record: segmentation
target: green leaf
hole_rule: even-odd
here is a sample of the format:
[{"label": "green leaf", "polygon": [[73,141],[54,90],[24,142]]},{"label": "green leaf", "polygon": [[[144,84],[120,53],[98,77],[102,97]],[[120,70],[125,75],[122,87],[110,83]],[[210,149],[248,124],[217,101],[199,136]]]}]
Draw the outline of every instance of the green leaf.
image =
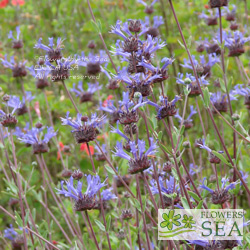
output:
[{"label": "green leaf", "polygon": [[197,194],[191,191],[187,191],[189,195],[193,197],[196,201],[200,202],[201,200]]},{"label": "green leaf", "polygon": [[179,177],[177,173],[177,170],[173,167],[171,170],[173,175],[175,179],[179,181]]},{"label": "green leaf", "polygon": [[160,142],[162,138],[162,134],[163,134],[161,130],[158,134],[158,139]]},{"label": "green leaf", "polygon": [[197,206],[196,209],[201,209],[203,204],[203,200],[201,200]]},{"label": "green leaf", "polygon": [[228,90],[231,90],[232,86],[233,78],[232,75],[229,79],[228,84]]},{"label": "green leaf", "polygon": [[181,199],[183,207],[185,208],[183,209],[190,209],[189,205],[185,197],[182,197]]},{"label": "green leaf", "polygon": [[171,151],[167,149],[164,145],[160,144],[160,146],[162,149],[164,151],[171,155],[173,155]]},{"label": "green leaf", "polygon": [[236,157],[236,164],[237,164],[241,150],[242,145],[243,141],[241,140],[240,144],[238,146]]},{"label": "green leaf", "polygon": [[93,28],[98,32],[96,33],[101,33],[100,26],[99,25],[101,24],[94,22],[92,19],[91,21]]},{"label": "green leaf", "polygon": [[130,199],[130,203],[131,202],[133,206],[135,206],[138,211],[141,212],[141,207],[139,201],[137,199],[133,198],[134,199]]},{"label": "green leaf", "polygon": [[183,49],[185,49],[185,47],[179,39],[178,42]]},{"label": "green leaf", "polygon": [[190,36],[187,43],[188,47],[190,47],[192,42],[192,36]]},{"label": "green leaf", "polygon": [[112,175],[116,175],[115,171],[109,166],[107,164],[105,167],[107,171],[108,172]]},{"label": "green leaf", "polygon": [[212,153],[216,156],[224,163],[228,165],[231,165],[224,157],[223,155],[215,151],[212,151]]},{"label": "green leaf", "polygon": [[177,197],[177,193],[173,192],[175,193],[168,194],[164,193],[163,195],[169,198],[173,199]]},{"label": "green leaf", "polygon": [[25,224],[26,226],[28,221],[29,215],[29,211],[27,211],[25,217]]},{"label": "green leaf", "polygon": [[102,24],[99,18],[97,21],[97,26],[99,30],[99,33],[101,33],[102,29]]},{"label": "green leaf", "polygon": [[18,189],[16,185],[15,186],[14,182],[8,182],[5,178],[4,180],[5,182],[7,186],[8,186],[7,191],[11,191],[13,195],[17,195],[18,193]]},{"label": "green leaf", "polygon": [[23,227],[23,223],[21,218],[17,211],[15,211],[15,215],[16,223],[19,227]]},{"label": "green leaf", "polygon": [[80,250],[78,247],[77,242],[76,240],[75,243],[74,250]]},{"label": "green leaf", "polygon": [[184,174],[184,169],[182,165],[180,167],[180,172],[183,177]]},{"label": "green leaf", "polygon": [[183,134],[185,130],[185,126],[183,124],[180,130],[180,135],[184,135]]},{"label": "green leaf", "polygon": [[187,96],[191,90],[188,86],[185,86],[183,87],[184,91],[184,95]]},{"label": "green leaf", "polygon": [[96,224],[100,229],[101,230],[105,232],[105,226],[102,224],[103,223],[96,219],[94,220]]},{"label": "green leaf", "polygon": [[33,208],[32,211],[32,217],[35,221],[36,217],[36,208]]},{"label": "green leaf", "polygon": [[205,88],[203,94],[204,92],[204,103],[206,108],[210,107],[209,106],[210,100],[210,96],[208,88],[207,87]]},{"label": "green leaf", "polygon": [[177,144],[178,136],[175,130],[173,133],[172,131],[173,142],[175,146]]},{"label": "green leaf", "polygon": [[125,245],[128,249],[132,249],[131,248],[128,242],[126,242],[128,241],[124,239],[123,241]]},{"label": "green leaf", "polygon": [[97,174],[92,171],[88,169],[88,172],[93,176],[94,176],[96,175]]},{"label": "green leaf", "polygon": [[184,152],[185,152],[185,147],[177,158],[177,163],[179,163],[181,159]]},{"label": "green leaf", "polygon": [[108,218],[106,219],[107,223],[106,229],[108,230],[106,231],[109,231],[111,223],[111,215],[108,215]]}]

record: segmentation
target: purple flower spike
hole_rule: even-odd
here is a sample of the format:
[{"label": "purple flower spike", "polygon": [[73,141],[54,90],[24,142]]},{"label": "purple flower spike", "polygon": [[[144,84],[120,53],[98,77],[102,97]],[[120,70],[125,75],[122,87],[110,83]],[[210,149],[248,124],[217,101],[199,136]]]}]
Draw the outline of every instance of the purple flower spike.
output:
[{"label": "purple flower spike", "polygon": [[[57,193],[63,195],[66,197],[70,197],[74,199],[75,201],[74,209],[77,211],[82,211],[89,210],[93,209],[96,204],[96,196],[98,192],[102,187],[106,186],[105,181],[102,184],[98,175],[95,176],[89,175],[86,176],[87,183],[87,187],[85,192],[83,194],[82,186],[83,188],[83,182],[79,180],[78,181],[76,186],[74,186],[73,179],[72,175],[69,181],[61,181],[61,189],[55,189],[59,192]],[[105,198],[113,198],[111,194],[107,192]],[[67,189],[64,189],[64,182],[66,185]]]},{"label": "purple flower spike", "polygon": [[202,182],[202,186],[201,184],[200,187],[208,191],[212,194],[214,193],[214,190],[211,189],[207,187],[204,183],[207,178],[205,177],[204,177]]},{"label": "purple flower spike", "polygon": [[20,27],[18,26],[16,27],[16,31],[17,35],[16,38],[14,38],[13,33],[14,32],[10,31],[8,37],[10,40],[11,38],[13,43],[12,48],[17,49],[19,49],[23,47],[23,43],[21,39],[20,41],[20,36],[21,32],[20,31]]},{"label": "purple flower spike", "polygon": [[107,201],[113,199],[117,199],[117,196],[111,192],[113,189],[114,188],[109,188],[105,190],[104,189],[101,193],[101,196],[103,201]]},{"label": "purple flower spike", "polygon": [[204,149],[207,150],[210,154],[212,151],[209,147],[205,145],[205,139],[202,139],[202,144],[197,143],[197,145],[199,145],[201,149]]},{"label": "purple flower spike", "polygon": [[137,111],[138,108],[144,106],[149,101],[143,101],[143,98],[141,94],[138,100],[137,104],[130,100],[129,92],[123,92],[123,100],[121,101],[119,101],[119,122],[122,124],[129,124],[138,122],[139,118]]},{"label": "purple flower spike", "polygon": [[117,142],[116,147],[114,152],[115,156],[128,160],[129,168],[129,172],[130,174],[134,174],[145,171],[146,170],[151,166],[151,161],[148,159],[152,156],[155,156],[158,147],[156,143],[153,140],[153,138],[150,138],[150,141],[151,145],[148,149],[146,152],[146,150],[145,141],[141,140],[138,140],[138,144],[137,145],[135,141],[129,141],[128,144],[129,144],[128,151],[130,151],[131,155],[131,156],[124,151],[124,146],[123,148],[122,142]]},{"label": "purple flower spike", "polygon": [[16,63],[14,57],[15,56],[10,57],[10,61],[7,60],[7,55],[5,55],[5,59],[0,58],[4,67],[9,68],[13,71],[12,72],[13,77],[23,77],[27,75],[27,73],[25,65],[27,61]]},{"label": "purple flower spike", "polygon": [[14,229],[12,224],[10,224],[10,228],[5,229],[4,232],[4,237],[12,241],[13,240],[14,240],[17,235],[18,237],[18,234]]},{"label": "purple flower spike", "polygon": [[170,116],[174,116],[177,112],[176,107],[175,105],[177,101],[181,99],[181,97],[179,96],[175,96],[175,98],[170,102],[168,101],[168,97],[164,97],[160,96],[160,100],[161,104],[159,106],[158,104],[151,101],[147,101],[148,104],[155,107],[157,111],[157,116],[155,117],[159,120],[163,119],[166,117]]},{"label": "purple flower spike", "polygon": [[97,129],[102,125],[104,120],[105,120],[106,116],[97,117],[97,115],[96,114],[92,114],[90,119],[86,116],[82,116],[81,114],[77,114],[77,117],[74,121],[70,116],[69,118],[69,113],[68,111],[65,118],[61,118],[62,124],[63,125],[67,125],[72,127],[74,129],[70,132],[72,132],[75,138],[76,142],[80,144],[95,140],[97,136]]},{"label": "purple flower spike", "polygon": [[121,136],[128,142],[131,140],[123,133],[119,130],[119,121],[117,121],[117,128],[115,128],[111,126],[111,131],[109,132],[114,133],[116,133]]},{"label": "purple flower spike", "polygon": [[[44,127],[39,128],[35,127],[28,131],[24,134],[20,134],[20,136],[18,139],[22,142],[28,145],[32,145],[33,150],[33,154],[39,154],[48,152],[49,149],[47,144],[55,135],[56,137],[57,132],[54,131],[53,127],[47,127],[47,133],[44,134],[43,133]],[[42,135],[43,135],[43,139],[42,140]]]},{"label": "purple flower spike", "polygon": [[49,45],[47,46],[41,43],[42,39],[43,38],[39,38],[38,42],[35,44],[34,48],[39,49],[41,49],[47,52],[48,60],[49,62],[53,62],[61,59],[62,57],[61,49],[62,51],[63,47],[63,44],[62,46],[63,41],[60,37],[57,39],[57,43],[55,49],[53,40],[54,41],[53,37],[48,39],[49,41]]}]

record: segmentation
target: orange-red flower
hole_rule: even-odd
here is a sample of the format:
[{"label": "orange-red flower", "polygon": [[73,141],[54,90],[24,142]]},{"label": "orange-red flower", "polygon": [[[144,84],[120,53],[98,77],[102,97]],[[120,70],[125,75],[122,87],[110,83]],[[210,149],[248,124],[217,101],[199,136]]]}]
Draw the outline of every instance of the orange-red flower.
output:
[{"label": "orange-red flower", "polygon": [[97,137],[98,141],[100,139],[105,139],[105,136],[107,139],[108,135],[109,134],[105,133],[101,135],[98,135]]},{"label": "orange-red flower", "polygon": [[37,103],[36,101],[34,107],[36,114],[37,112],[38,117],[41,118],[41,113],[39,105],[39,104],[38,100]]},{"label": "orange-red flower", "polygon": [[25,1],[23,0],[12,0],[12,5],[16,6],[20,5],[18,6],[21,6],[25,4]]},{"label": "orange-red flower", "polygon": [[[84,144],[81,144],[80,149],[80,151],[85,151],[89,156],[89,153],[86,143],[82,143]],[[95,154],[94,153],[94,147],[90,145],[89,146],[91,155]]]},{"label": "orange-red flower", "polygon": [[208,4],[206,4],[203,6],[207,9],[209,9],[210,8]]},{"label": "orange-red flower", "polygon": [[102,105],[103,107],[107,107],[108,103],[108,101],[112,99],[113,97],[114,96],[110,95],[105,99],[107,100],[104,100]]},{"label": "orange-red flower", "polygon": [[7,6],[8,2],[8,0],[3,0],[1,1],[0,2],[0,8],[3,8]]},{"label": "orange-red flower", "polygon": [[59,146],[60,148],[58,152],[57,153],[57,160],[61,159],[60,158],[60,153],[64,148],[64,144],[61,142],[59,142]]}]

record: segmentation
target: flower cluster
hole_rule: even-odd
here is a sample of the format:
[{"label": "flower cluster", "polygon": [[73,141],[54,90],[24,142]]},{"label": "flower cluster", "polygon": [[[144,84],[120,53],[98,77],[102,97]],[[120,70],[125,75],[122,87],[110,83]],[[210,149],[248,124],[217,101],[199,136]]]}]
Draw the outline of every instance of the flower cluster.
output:
[{"label": "flower cluster", "polygon": [[53,62],[61,59],[62,58],[62,54],[61,50],[63,49],[63,44],[62,46],[63,41],[60,37],[57,39],[57,43],[55,49],[54,46],[54,39],[53,37],[48,39],[49,41],[49,46],[42,44],[42,38],[39,38],[38,42],[35,44],[34,48],[39,49],[41,49],[47,52],[47,57],[49,62]]},{"label": "flower cluster", "polygon": [[[87,187],[85,192],[83,194],[83,182],[79,180],[78,181],[76,187],[74,186],[73,177],[70,177],[69,181],[61,181],[61,189],[57,189],[58,193],[67,197],[73,198],[75,201],[74,209],[77,211],[81,211],[90,210],[94,208],[96,204],[97,193],[98,193],[100,189],[107,185],[104,180],[103,184],[98,175],[95,176],[89,175],[86,176],[87,183]],[[113,190],[111,189],[107,189],[102,191],[101,196],[104,201],[107,200],[114,199],[117,197],[109,191]],[[66,185],[67,189],[64,188],[64,182]]]},{"label": "flower cluster", "polygon": [[[211,94],[210,99],[213,105],[220,113],[225,112],[227,112],[228,108],[228,105],[227,94],[223,94],[219,91],[215,93],[213,93]],[[234,95],[232,90],[229,94],[230,101],[231,100],[237,100],[237,99]],[[213,108],[213,113],[216,114],[216,112]]]},{"label": "flower cluster", "polygon": [[7,108],[7,112],[8,111],[8,107],[14,108],[13,109],[10,114],[9,112],[6,113],[2,110],[0,110],[0,119],[2,126],[7,127],[13,128],[16,126],[17,122],[17,120],[15,116],[14,117],[15,112],[22,107],[22,103],[21,103],[19,98],[15,96],[11,96],[10,98],[8,95],[6,104]]},{"label": "flower cluster", "polygon": [[9,68],[13,71],[12,72],[13,77],[23,77],[27,75],[27,71],[25,66],[26,62],[27,61],[21,62],[15,62],[14,56],[10,57],[10,61],[7,60],[7,55],[5,55],[5,59],[0,58],[4,67]]},{"label": "flower cluster", "polygon": [[97,117],[97,115],[96,114],[92,114],[91,119],[85,116],[80,115],[82,114],[77,114],[77,117],[74,121],[70,116],[69,118],[69,113],[68,111],[65,118],[61,118],[62,124],[63,125],[67,125],[72,127],[74,129],[70,132],[72,132],[74,136],[77,143],[87,143],[87,142],[95,140],[96,137],[98,132],[97,130],[101,125],[103,122],[105,118],[105,116]]},{"label": "flower cluster", "polygon": [[177,109],[177,112],[175,116],[179,121],[180,123],[184,123],[182,124],[184,125],[186,129],[188,129],[192,127],[193,127],[193,122],[192,124],[193,120],[191,118],[193,115],[197,113],[197,112],[194,108],[192,104],[190,107],[190,109],[191,111],[188,117],[186,118],[188,119],[184,119],[183,121],[183,119],[179,114],[179,109]]},{"label": "flower cluster", "polygon": [[[175,179],[174,177],[170,175],[169,178],[162,179],[164,178],[160,176],[159,175],[158,180],[159,184],[161,193],[163,198],[165,208],[166,208],[174,204],[175,205],[180,201],[179,194],[180,191],[179,184],[177,184]],[[158,187],[157,182],[155,179],[151,179],[150,182],[151,186],[150,188],[152,192],[153,195],[158,194],[159,194],[159,190]],[[175,196],[172,194],[176,193],[176,195]]]},{"label": "flower cluster", "polygon": [[155,155],[157,148],[157,143],[154,142],[153,138],[150,138],[150,146],[147,151],[146,148],[146,144],[144,140],[138,140],[137,146],[135,141],[129,141],[130,150],[132,155],[133,156],[131,156],[124,151],[123,147],[122,142],[117,142],[116,147],[114,152],[115,156],[128,160],[129,170],[128,170],[130,174],[135,174],[141,172],[142,172],[147,169],[151,166],[151,162],[148,157]]},{"label": "flower cluster", "polygon": [[213,190],[205,185],[206,177],[204,177],[202,183],[202,185],[200,185],[201,188],[207,190],[212,196],[211,202],[214,204],[222,204],[229,200],[230,200],[230,194],[227,192],[231,189],[234,189],[239,182],[232,182],[227,186],[225,188],[226,183],[230,180],[226,178],[222,178],[221,181],[222,184],[220,189],[218,190]]},{"label": "flower cluster", "polygon": [[88,87],[89,88],[85,91],[83,88],[83,82],[81,81],[80,80],[77,86],[77,88],[75,84],[73,84],[73,88],[70,90],[76,94],[76,96],[80,98],[80,103],[88,102],[92,101],[92,98],[94,93],[102,88],[102,86],[100,86],[98,82],[94,83],[95,84],[87,83]]},{"label": "flower cluster", "polygon": [[23,43],[21,39],[20,41],[20,33],[21,35],[20,27],[18,26],[16,27],[16,31],[17,35],[16,38],[14,38],[13,33],[14,32],[10,31],[8,37],[10,39],[12,39],[13,43],[12,48],[17,49],[19,49],[23,47]]},{"label": "flower cluster", "polygon": [[[212,53],[208,55],[208,59],[207,62],[204,55],[202,55],[201,54],[200,59],[199,61],[194,57],[196,56],[192,56],[192,60],[196,69],[197,73],[201,76],[205,76],[207,78],[211,76],[211,69],[215,64],[220,62],[220,60],[216,55],[216,53]],[[180,65],[183,66],[185,68],[193,69],[192,68],[192,66],[190,60],[188,60],[184,59],[184,64]]]},{"label": "flower cluster", "polygon": [[228,35],[225,31],[224,34],[225,46],[229,49],[229,53],[228,56],[231,57],[237,57],[245,53],[244,44],[250,41],[250,36],[246,37],[244,37],[244,34],[239,31],[236,31],[232,33],[229,30]]},{"label": "flower cluster", "polygon": [[[29,145],[32,145],[34,155],[35,154],[39,154],[48,152],[49,148],[48,147],[48,143],[52,138],[52,137],[56,136],[57,132],[54,131],[53,127],[47,127],[47,133],[43,134],[44,127],[34,127],[36,128],[32,128],[24,134],[24,133],[19,135],[21,136],[18,139],[22,142]],[[43,136],[43,140],[42,138]]]},{"label": "flower cluster", "polygon": [[[184,76],[182,73],[178,73],[176,80],[177,83],[179,84],[188,85],[189,95],[189,97],[195,97],[201,94],[200,89],[197,82],[195,77],[192,74],[186,73],[186,78],[184,79],[183,80]],[[199,83],[202,87],[202,85],[207,85],[210,83],[205,79],[206,77],[206,75],[202,75],[204,76],[201,76],[199,80],[200,80]]]},{"label": "flower cluster", "polygon": [[138,122],[139,118],[137,111],[138,108],[144,106],[147,102],[148,101],[143,101],[143,98],[141,94],[139,97],[139,99],[137,104],[136,104],[132,101],[130,101],[129,92],[123,92],[123,100],[121,101],[119,101],[119,122],[122,124],[129,124]]},{"label": "flower cluster", "polygon": [[77,65],[81,66],[86,67],[87,74],[91,75],[95,75],[101,72],[101,64],[105,63],[107,62],[107,58],[106,54],[102,49],[101,51],[100,49],[99,54],[92,54],[94,53],[90,52],[87,58],[84,53],[85,52],[82,52],[80,57],[79,55],[78,58],[76,61]]},{"label": "flower cluster", "polygon": [[169,116],[174,116],[177,112],[175,103],[182,98],[178,96],[177,96],[171,101],[169,102],[167,97],[160,96],[160,105],[151,101],[146,102],[148,103],[148,104],[153,106],[156,107],[157,113],[156,119],[161,120]]},{"label": "flower cluster", "polygon": [[206,22],[208,26],[214,26],[218,24],[218,20],[217,20],[219,16],[218,9],[215,15],[213,11],[214,10],[208,10],[208,16],[203,10],[202,14],[199,15],[199,18],[204,19]]}]

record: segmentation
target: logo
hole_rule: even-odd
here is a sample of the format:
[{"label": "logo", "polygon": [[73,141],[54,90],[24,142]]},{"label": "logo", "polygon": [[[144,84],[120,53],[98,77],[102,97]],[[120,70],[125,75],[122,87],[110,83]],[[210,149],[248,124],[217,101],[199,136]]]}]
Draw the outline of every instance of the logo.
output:
[{"label": "logo", "polygon": [[225,209],[221,210],[217,209],[159,209],[158,212],[158,240],[226,240],[243,240],[243,225],[244,211],[240,209]]}]

